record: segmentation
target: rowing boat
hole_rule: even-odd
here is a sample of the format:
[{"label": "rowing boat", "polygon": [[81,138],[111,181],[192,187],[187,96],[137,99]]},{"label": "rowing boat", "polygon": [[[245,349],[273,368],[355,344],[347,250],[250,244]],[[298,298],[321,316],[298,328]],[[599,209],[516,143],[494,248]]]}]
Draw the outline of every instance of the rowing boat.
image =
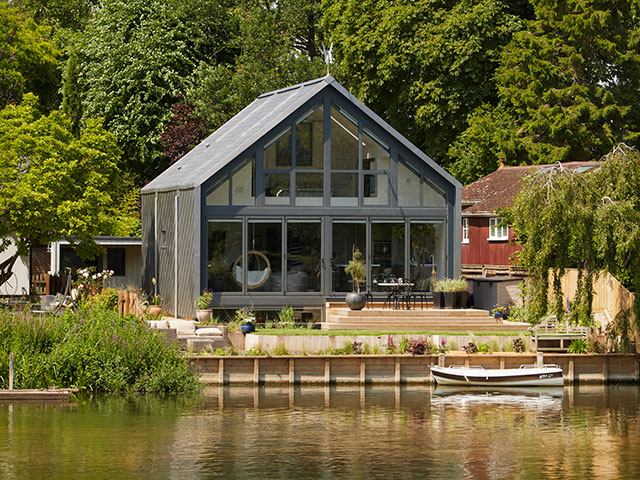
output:
[{"label": "rowing boat", "polygon": [[431,367],[431,372],[438,385],[454,385],[477,386],[489,385],[498,386],[562,386],[564,382],[562,369],[556,365],[547,364],[545,365],[523,365],[519,368],[511,369],[486,369],[480,366],[468,367],[455,366],[445,367]]}]

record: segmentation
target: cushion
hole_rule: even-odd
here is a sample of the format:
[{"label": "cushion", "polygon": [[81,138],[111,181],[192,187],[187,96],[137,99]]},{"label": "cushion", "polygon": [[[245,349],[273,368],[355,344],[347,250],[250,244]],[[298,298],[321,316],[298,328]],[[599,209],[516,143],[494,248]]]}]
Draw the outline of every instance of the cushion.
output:
[{"label": "cushion", "polygon": [[195,321],[190,320],[171,319],[169,322],[169,327],[176,329],[177,335],[194,335],[196,327]]},{"label": "cushion", "polygon": [[169,322],[166,320],[159,320],[157,321],[149,321],[147,322],[150,328],[153,329],[168,329],[169,327]]},{"label": "cushion", "polygon": [[201,327],[203,328],[198,328],[195,333],[199,336],[207,336],[209,335],[222,336],[222,332],[219,328],[213,327]]}]

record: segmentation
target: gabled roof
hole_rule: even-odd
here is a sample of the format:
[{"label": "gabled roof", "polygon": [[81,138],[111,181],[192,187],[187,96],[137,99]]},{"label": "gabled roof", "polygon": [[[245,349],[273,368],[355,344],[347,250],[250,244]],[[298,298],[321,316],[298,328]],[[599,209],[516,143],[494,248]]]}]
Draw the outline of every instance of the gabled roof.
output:
[{"label": "gabled roof", "polygon": [[[559,165],[554,163],[553,165],[545,165],[502,167],[475,182],[464,187],[462,191],[462,216],[479,215],[494,215],[498,210],[510,206],[516,196],[522,188],[522,179],[535,172],[543,173]],[[563,168],[582,172],[598,167],[601,162],[569,162],[561,164]]]},{"label": "gabled roof", "polygon": [[322,78],[261,95],[245,108],[143,188],[142,193],[170,190],[195,188],[205,182],[226,165],[248,149],[304,104],[325,88],[332,87],[387,132],[436,171],[451,184],[461,189],[460,183],[344,88],[331,75]]}]

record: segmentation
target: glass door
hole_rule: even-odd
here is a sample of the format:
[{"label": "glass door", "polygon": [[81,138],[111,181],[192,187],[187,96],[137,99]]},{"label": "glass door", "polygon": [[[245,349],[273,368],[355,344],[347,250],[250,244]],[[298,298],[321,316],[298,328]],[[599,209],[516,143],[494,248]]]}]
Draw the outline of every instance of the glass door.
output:
[{"label": "glass door", "polygon": [[[355,291],[355,287],[350,276],[345,273],[344,269],[352,258],[354,250],[358,249],[362,255],[361,260],[366,262],[367,256],[366,222],[363,218],[362,220],[335,220],[332,224],[332,252],[331,261],[332,283],[332,291],[342,293]],[[366,282],[360,286],[365,289]]]},{"label": "glass door", "polygon": [[252,292],[282,292],[282,221],[267,219],[249,219],[247,226],[247,265],[246,280],[248,290]]},{"label": "glass door", "polygon": [[410,252],[411,256],[410,271],[410,278],[419,287],[425,289],[431,289],[432,284],[435,279],[447,276],[446,265],[446,251],[444,225],[444,221],[416,221],[412,220],[410,223]]},{"label": "glass door", "polygon": [[383,281],[391,277],[400,278],[405,277],[405,223],[402,221],[381,221],[373,220],[371,224],[371,247],[372,251],[371,262],[371,274],[372,292],[382,291],[378,288],[378,283]]},{"label": "glass door", "polygon": [[288,219],[287,224],[287,292],[320,292],[322,283],[322,251],[321,220]]}]

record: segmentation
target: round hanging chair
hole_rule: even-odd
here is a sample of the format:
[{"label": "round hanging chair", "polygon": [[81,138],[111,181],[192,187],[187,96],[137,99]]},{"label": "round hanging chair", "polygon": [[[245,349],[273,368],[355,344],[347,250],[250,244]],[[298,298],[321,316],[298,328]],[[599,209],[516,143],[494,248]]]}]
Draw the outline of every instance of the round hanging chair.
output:
[{"label": "round hanging chair", "polygon": [[[255,250],[249,250],[247,257],[247,263],[249,263],[249,258],[253,256],[256,260],[256,264],[260,267],[262,262],[265,268],[256,270],[247,270],[247,289],[254,289],[262,287],[267,281],[271,273],[271,266],[269,260],[266,255],[259,251]],[[233,264],[232,269],[234,282],[242,287],[244,268],[239,264],[242,259],[242,255],[240,255]]]}]

